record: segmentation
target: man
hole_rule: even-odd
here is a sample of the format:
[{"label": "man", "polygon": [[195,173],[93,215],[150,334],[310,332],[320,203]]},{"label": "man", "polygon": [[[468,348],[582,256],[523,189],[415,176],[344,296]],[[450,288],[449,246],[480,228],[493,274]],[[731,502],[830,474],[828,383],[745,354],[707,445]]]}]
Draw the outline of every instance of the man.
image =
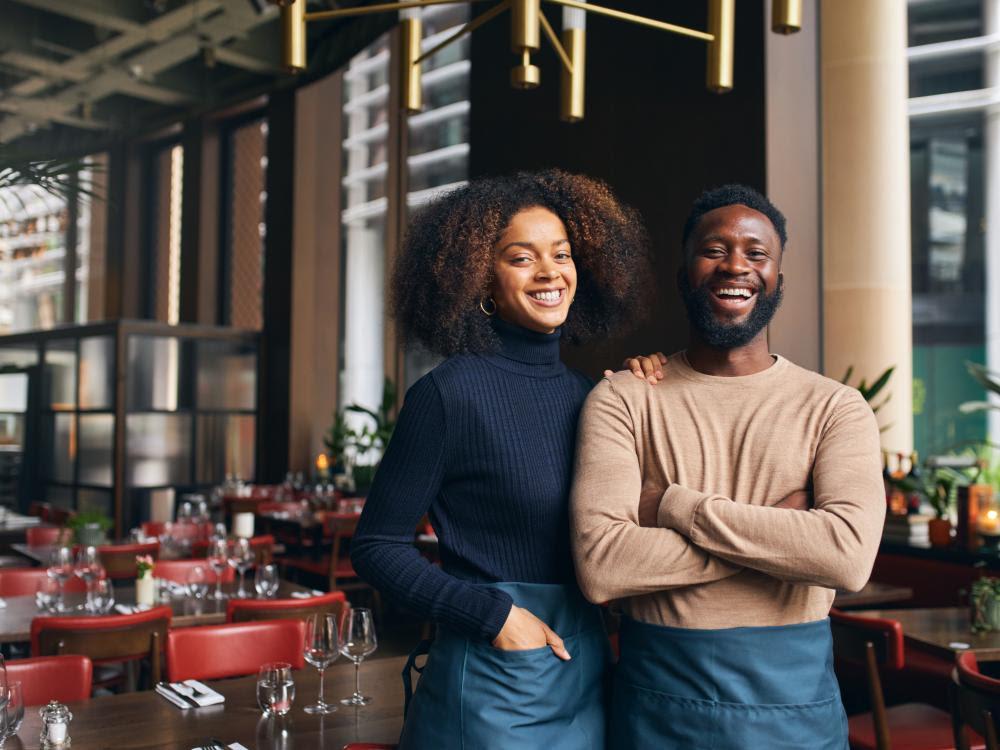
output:
[{"label": "man", "polygon": [[866,583],[875,557],[885,512],[878,429],[871,409],[857,391],[799,367],[767,350],[766,326],[780,305],[783,283],[780,267],[786,238],[784,217],[765,197],[745,186],[727,186],[707,192],[695,203],[683,232],[684,263],[678,279],[690,323],[690,348],[666,359],[662,383],[654,388],[626,372],[604,379],[588,398],[582,414],[572,502],[574,554],[581,588],[592,602],[619,600],[624,613],[608,743],[612,748],[837,748],[847,748],[846,720],[833,670],[828,614],[836,589],[858,590]]}]

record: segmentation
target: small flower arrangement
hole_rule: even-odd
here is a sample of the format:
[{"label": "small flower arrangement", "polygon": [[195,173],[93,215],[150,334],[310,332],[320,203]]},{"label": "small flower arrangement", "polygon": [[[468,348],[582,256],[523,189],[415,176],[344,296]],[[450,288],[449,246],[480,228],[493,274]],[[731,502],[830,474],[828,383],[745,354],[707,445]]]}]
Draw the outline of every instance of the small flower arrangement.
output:
[{"label": "small flower arrangement", "polygon": [[143,578],[152,571],[154,563],[152,557],[149,555],[137,555],[136,558],[137,574],[137,578]]}]

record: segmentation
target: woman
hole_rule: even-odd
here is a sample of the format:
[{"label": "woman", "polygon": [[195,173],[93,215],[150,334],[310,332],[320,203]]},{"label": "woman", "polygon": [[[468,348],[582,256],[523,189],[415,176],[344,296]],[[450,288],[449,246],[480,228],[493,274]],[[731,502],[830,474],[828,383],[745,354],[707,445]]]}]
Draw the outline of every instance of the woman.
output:
[{"label": "woman", "polygon": [[[587,377],[566,368],[559,359],[560,342],[607,336],[637,315],[648,275],[646,235],[634,212],[618,203],[607,187],[591,179],[553,170],[478,181],[448,194],[421,212],[412,222],[394,278],[394,305],[403,336],[449,358],[411,387],[352,542],[352,560],[359,575],[396,600],[438,624],[438,634],[407,713],[400,744],[401,749],[494,748],[598,749],[604,746],[603,678],[607,661],[607,641],[598,609],[586,603],[576,586],[569,545],[568,500],[578,414],[591,385]],[[429,564],[413,546],[414,528],[428,511],[440,541],[441,568]]]}]

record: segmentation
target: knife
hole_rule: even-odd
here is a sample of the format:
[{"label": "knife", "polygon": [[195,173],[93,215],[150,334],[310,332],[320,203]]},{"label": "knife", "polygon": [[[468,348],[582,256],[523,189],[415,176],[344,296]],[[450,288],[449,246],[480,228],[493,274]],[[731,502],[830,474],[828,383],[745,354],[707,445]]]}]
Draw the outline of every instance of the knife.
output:
[{"label": "knife", "polygon": [[172,696],[176,697],[191,707],[198,708],[202,707],[195,700],[174,690],[168,683],[160,682],[157,686],[162,690],[168,692]]}]

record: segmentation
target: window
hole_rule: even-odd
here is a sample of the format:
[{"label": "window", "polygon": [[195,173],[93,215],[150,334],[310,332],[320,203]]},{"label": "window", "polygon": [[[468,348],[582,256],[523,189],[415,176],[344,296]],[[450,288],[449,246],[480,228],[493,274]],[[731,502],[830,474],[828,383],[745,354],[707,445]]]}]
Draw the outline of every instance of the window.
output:
[{"label": "window", "polygon": [[256,330],[262,329],[262,301],[264,270],[264,260],[267,157],[267,122],[263,119],[256,119],[236,127],[228,133],[226,159],[226,184],[224,192],[226,203],[226,251],[224,257],[224,309],[221,317],[224,322],[235,327]]},{"label": "window", "polygon": [[152,185],[148,225],[150,233],[147,263],[147,317],[170,324],[178,324],[180,317],[181,244],[183,173],[184,156],[183,147],[177,144],[171,144],[159,148],[153,153],[150,166],[151,178],[147,184]]},{"label": "window", "polygon": [[985,120],[986,105],[968,98],[989,85],[985,72],[990,47],[978,45],[977,38],[992,32],[983,23],[986,2],[994,5],[1000,23],[1000,0],[927,0],[909,5],[910,83],[911,218],[914,367],[914,446],[925,455],[951,452],[972,441],[982,441],[992,432],[986,413],[960,414],[961,402],[984,399],[983,392],[966,372],[965,361],[987,363],[993,369],[1000,369],[997,353],[990,351],[989,306],[1000,287],[995,281],[1000,273],[1000,248],[987,248],[986,182],[998,169],[999,142],[991,142]]}]

